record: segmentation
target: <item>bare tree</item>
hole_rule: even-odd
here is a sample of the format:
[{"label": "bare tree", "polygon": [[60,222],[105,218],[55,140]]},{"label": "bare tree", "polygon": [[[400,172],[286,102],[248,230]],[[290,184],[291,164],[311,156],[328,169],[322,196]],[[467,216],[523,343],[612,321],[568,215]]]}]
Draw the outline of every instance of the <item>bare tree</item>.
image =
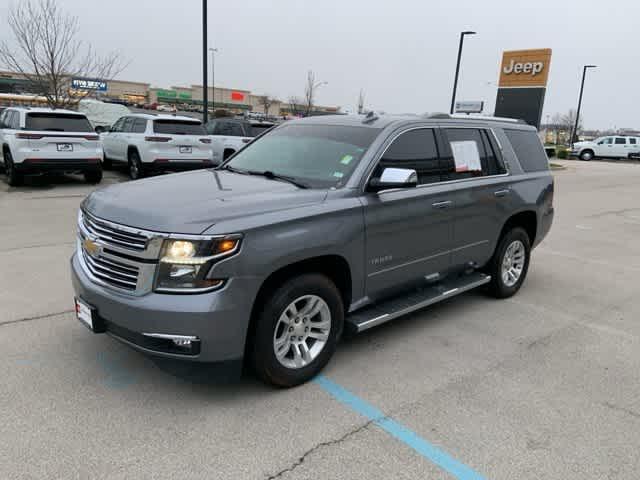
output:
[{"label": "bare tree", "polygon": [[315,79],[315,75],[313,71],[309,70],[307,74],[307,79],[305,87],[305,95],[304,99],[305,111],[305,115],[309,116],[313,108],[315,96],[315,91],[317,87]]},{"label": "bare tree", "polygon": [[303,113],[303,109],[302,100],[298,97],[294,96],[290,96],[288,99],[289,108],[290,114],[294,115],[295,116],[301,115]]},{"label": "bare tree", "polygon": [[259,104],[263,107],[265,115],[268,115],[270,107],[276,102],[276,99],[268,94],[265,94],[258,97]]},{"label": "bare tree", "polygon": [[79,22],[77,17],[68,14],[59,8],[55,0],[21,0],[9,9],[8,24],[14,38],[14,46],[5,41],[0,42],[0,61],[5,67],[29,81],[35,93],[45,97],[49,106],[53,108],[63,108],[76,105],[79,101],[92,93],[90,89],[72,89],[71,78],[110,80],[125,67],[120,56],[116,51],[103,56],[97,55],[91,46],[79,39]]},{"label": "bare tree", "polygon": [[364,91],[361,89],[359,93],[357,109],[357,113],[359,114],[363,114],[364,112],[364,104],[365,100]]}]

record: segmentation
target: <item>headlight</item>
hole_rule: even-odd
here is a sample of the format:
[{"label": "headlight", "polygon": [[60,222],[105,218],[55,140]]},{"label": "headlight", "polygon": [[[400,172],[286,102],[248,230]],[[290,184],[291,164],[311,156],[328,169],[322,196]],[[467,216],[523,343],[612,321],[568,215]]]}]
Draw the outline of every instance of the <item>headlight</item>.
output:
[{"label": "headlight", "polygon": [[241,239],[238,234],[218,238],[198,240],[188,239],[173,239],[165,240],[162,249],[161,257],[154,289],[159,292],[172,293],[197,293],[221,287],[224,283],[224,279],[216,279],[206,278],[212,265],[218,260],[232,255],[238,251]]}]

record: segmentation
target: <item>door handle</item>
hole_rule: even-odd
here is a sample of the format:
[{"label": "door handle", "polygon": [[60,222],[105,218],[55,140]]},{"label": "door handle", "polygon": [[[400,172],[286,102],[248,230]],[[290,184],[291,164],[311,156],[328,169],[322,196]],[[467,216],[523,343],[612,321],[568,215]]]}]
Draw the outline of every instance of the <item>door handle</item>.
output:
[{"label": "door handle", "polygon": [[499,190],[494,192],[494,195],[497,197],[504,197],[511,193],[509,189],[504,189],[506,190]]},{"label": "door handle", "polygon": [[432,207],[438,209],[445,209],[451,207],[452,203],[452,201],[442,201],[440,202],[436,202],[432,204]]}]

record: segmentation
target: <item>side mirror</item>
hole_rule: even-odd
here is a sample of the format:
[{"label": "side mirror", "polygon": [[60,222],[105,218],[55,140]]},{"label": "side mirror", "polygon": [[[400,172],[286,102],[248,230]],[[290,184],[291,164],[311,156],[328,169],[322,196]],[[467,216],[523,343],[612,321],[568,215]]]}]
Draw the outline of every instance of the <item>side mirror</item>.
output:
[{"label": "side mirror", "polygon": [[369,185],[368,191],[377,192],[383,190],[399,188],[415,188],[418,184],[417,172],[413,169],[395,168],[385,168],[380,177],[371,179]]},{"label": "side mirror", "polygon": [[103,126],[96,126],[94,129],[96,133],[101,134],[99,133],[103,133],[107,131],[107,128]]}]

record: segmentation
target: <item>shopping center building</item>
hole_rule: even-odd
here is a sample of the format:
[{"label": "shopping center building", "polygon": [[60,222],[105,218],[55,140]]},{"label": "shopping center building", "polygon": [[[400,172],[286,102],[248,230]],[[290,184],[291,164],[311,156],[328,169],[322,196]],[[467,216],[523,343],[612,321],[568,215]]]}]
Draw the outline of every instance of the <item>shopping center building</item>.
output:
[{"label": "shopping center building", "polygon": [[[101,100],[139,106],[154,104],[164,104],[175,105],[178,109],[191,105],[203,105],[203,89],[200,85],[182,86],[173,86],[169,88],[161,88],[151,87],[150,83],[119,80],[110,80],[71,78],[71,84],[72,88],[83,91],[90,90],[93,96]],[[286,115],[304,111],[304,107],[300,105],[294,105],[274,99],[266,112],[262,95],[256,94],[249,90],[240,88],[208,87],[208,99],[210,109],[223,110],[236,114],[247,112],[255,112],[266,113],[273,115]],[[29,80],[22,75],[10,72],[0,71],[0,93],[29,94],[35,94],[39,93]],[[315,106],[312,113],[317,114],[339,113],[340,107]]]}]

